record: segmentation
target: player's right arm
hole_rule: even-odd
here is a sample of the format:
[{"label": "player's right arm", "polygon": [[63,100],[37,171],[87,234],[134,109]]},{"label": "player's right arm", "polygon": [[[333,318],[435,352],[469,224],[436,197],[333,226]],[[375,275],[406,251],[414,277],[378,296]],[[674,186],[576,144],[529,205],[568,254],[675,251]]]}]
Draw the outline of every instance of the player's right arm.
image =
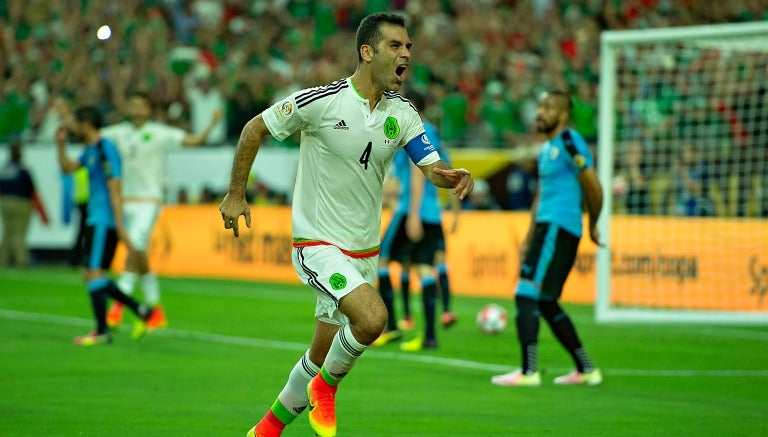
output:
[{"label": "player's right arm", "polygon": [[250,211],[245,196],[247,179],[255,158],[262,142],[270,133],[261,114],[250,120],[244,127],[241,133],[235,152],[231,174],[229,189],[219,207],[224,223],[225,229],[232,229],[235,237],[239,236],[238,220],[241,215],[245,216],[245,225],[250,228]]},{"label": "player's right arm", "polygon": [[57,129],[55,136],[57,147],[57,154],[59,165],[64,173],[71,173],[81,166],[80,162],[72,159],[68,157],[65,150],[65,146],[68,134],[68,129],[64,126],[62,126]]}]

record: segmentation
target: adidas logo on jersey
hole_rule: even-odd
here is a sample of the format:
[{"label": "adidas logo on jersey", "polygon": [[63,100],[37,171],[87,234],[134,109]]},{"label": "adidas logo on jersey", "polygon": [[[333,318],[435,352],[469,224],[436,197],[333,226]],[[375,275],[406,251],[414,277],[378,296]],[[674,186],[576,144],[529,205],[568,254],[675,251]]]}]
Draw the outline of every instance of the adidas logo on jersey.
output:
[{"label": "adidas logo on jersey", "polygon": [[349,128],[344,120],[342,119],[333,127],[334,129],[349,130]]}]

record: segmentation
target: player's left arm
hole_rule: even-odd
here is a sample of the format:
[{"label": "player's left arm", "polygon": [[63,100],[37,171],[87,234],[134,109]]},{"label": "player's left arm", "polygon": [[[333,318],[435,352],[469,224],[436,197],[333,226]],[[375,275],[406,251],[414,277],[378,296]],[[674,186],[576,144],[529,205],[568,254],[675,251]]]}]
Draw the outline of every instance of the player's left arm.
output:
[{"label": "player's left arm", "polygon": [[579,133],[572,129],[566,129],[561,135],[565,148],[572,159],[568,165],[576,176],[582,188],[587,211],[589,215],[589,220],[590,236],[592,241],[601,247],[599,231],[597,228],[597,222],[602,209],[603,199],[603,192],[595,171],[595,163],[594,158],[588,146],[583,138]]},{"label": "player's left arm", "polygon": [[451,168],[445,161],[437,160],[439,161],[419,167],[422,172],[429,181],[438,187],[447,189],[452,188],[452,193],[462,200],[471,192],[474,186],[474,182],[470,172],[464,168],[455,169]]},{"label": "player's left arm", "polygon": [[199,146],[204,144],[207,138],[210,133],[214,128],[223,118],[223,114],[221,110],[216,110],[213,115],[208,125],[200,132],[194,134],[190,133],[186,133],[183,138],[182,143],[183,146]]},{"label": "player's left arm", "polygon": [[404,138],[411,138],[405,144],[405,149],[412,161],[420,168],[426,179],[436,186],[441,188],[452,189],[452,193],[462,200],[472,191],[474,184],[470,171],[462,168],[454,169],[446,162],[441,159],[437,149],[432,143],[424,128],[424,124],[417,112],[414,111],[404,131],[408,133]]},{"label": "player's left arm", "polygon": [[589,216],[590,236],[592,241],[601,246],[599,232],[597,228],[597,222],[602,208],[603,200],[603,194],[602,189],[593,166],[582,170],[577,176],[583,190],[585,202]]}]

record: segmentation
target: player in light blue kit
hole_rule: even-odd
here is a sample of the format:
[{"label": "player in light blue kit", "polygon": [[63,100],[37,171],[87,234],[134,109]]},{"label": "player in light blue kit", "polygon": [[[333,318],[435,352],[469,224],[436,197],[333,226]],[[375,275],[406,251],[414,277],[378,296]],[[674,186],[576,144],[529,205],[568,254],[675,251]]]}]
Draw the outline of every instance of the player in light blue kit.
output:
[{"label": "player in light blue kit", "polygon": [[595,173],[593,156],[580,134],[567,126],[572,106],[569,96],[562,91],[549,91],[540,98],[536,121],[537,129],[548,138],[541,148],[538,159],[540,180],[538,193],[532,209],[532,224],[521,247],[521,277],[515,292],[517,311],[516,320],[517,334],[521,347],[522,367],[510,373],[494,376],[491,383],[503,386],[539,386],[541,382],[537,359],[539,319],[542,315],[556,337],[572,357],[576,365],[576,371],[554,379],[554,384],[576,384],[596,385],[602,382],[601,372],[591,362],[570,319],[558,302],[563,286],[574,263],[582,230],[582,205],[585,204],[589,217],[590,238],[599,245],[597,222],[602,206],[602,190]]},{"label": "player in light blue kit", "polygon": [[70,173],[81,167],[87,167],[89,179],[89,197],[87,209],[83,264],[85,268],[84,275],[96,321],[96,329],[92,332],[74,339],[75,345],[88,346],[110,343],[112,339],[106,321],[107,301],[109,297],[129,307],[138,317],[133,329],[132,338],[139,339],[146,330],[146,321],[152,312],[150,307],[143,305],[121,292],[104,271],[110,268],[118,240],[129,245],[123,219],[120,178],[121,174],[121,160],[116,148],[112,142],[100,136],[101,116],[95,107],[83,107],[76,110],[74,122],[70,127],[74,134],[87,145],[78,161],[66,156],[65,145],[68,133],[64,126],[56,132],[57,154],[59,163],[64,173]]},{"label": "player in light blue kit", "polygon": [[[400,339],[401,335],[396,322],[394,307],[394,296],[388,265],[390,260],[400,263],[403,267],[403,277],[401,290],[404,306],[404,322],[412,322],[409,304],[408,283],[407,279],[411,264],[415,267],[421,285],[424,314],[424,333],[401,345],[401,350],[413,352],[426,348],[437,348],[437,342],[435,328],[438,285],[434,267],[437,252],[444,247],[444,236],[441,217],[442,213],[437,190],[434,185],[425,183],[425,179],[421,172],[413,171],[412,165],[406,154],[398,152],[393,162],[394,176],[400,183],[400,195],[391,221],[382,242],[378,274],[380,293],[389,313],[386,329],[373,345],[379,346]],[[440,136],[435,125],[425,120],[424,125],[425,132],[443,161],[449,162],[445,153],[441,146]],[[424,108],[424,98],[418,94],[412,94],[408,96],[417,108]],[[446,287],[441,290],[445,297],[444,304],[449,301],[450,290]]]}]

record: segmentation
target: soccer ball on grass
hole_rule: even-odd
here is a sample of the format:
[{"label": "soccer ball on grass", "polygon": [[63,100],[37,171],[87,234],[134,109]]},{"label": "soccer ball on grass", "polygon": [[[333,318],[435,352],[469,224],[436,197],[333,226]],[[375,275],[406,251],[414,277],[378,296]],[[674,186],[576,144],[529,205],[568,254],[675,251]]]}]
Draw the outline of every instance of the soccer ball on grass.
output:
[{"label": "soccer ball on grass", "polygon": [[493,335],[503,332],[507,326],[508,322],[508,318],[506,310],[497,304],[492,303],[486,305],[478,312],[476,320],[478,327],[484,334]]}]

